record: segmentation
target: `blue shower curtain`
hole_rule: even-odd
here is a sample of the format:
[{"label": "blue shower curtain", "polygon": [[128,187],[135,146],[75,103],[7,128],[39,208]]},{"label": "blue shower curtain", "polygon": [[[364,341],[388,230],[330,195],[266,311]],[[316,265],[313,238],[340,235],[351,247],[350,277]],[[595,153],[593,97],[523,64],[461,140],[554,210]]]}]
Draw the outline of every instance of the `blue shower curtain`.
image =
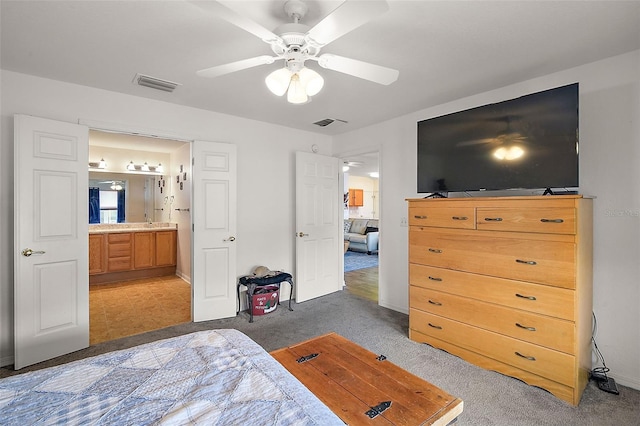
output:
[{"label": "blue shower curtain", "polygon": [[95,187],[91,187],[89,190],[89,223],[91,224],[100,223],[100,205],[99,188]]}]

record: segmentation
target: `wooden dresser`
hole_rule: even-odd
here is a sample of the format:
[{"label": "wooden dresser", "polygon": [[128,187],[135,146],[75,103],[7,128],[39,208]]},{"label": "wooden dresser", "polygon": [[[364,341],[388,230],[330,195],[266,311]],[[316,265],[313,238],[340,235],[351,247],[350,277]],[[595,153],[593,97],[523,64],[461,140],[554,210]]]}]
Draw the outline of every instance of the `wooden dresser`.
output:
[{"label": "wooden dresser", "polygon": [[529,384],[543,388],[573,405],[577,405],[586,386],[591,365],[592,291],[592,200],[576,195],[546,196],[429,199],[408,199],[409,237],[409,275],[410,339],[443,349],[476,365],[518,378]]}]

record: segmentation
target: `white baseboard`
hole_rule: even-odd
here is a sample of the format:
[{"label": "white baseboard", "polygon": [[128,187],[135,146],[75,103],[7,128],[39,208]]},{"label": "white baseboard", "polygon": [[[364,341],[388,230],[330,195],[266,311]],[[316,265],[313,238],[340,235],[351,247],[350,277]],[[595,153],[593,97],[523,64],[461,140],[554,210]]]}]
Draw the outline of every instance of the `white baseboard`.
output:
[{"label": "white baseboard", "polygon": [[409,313],[407,308],[405,307],[398,306],[391,304],[387,303],[383,300],[379,300],[378,304],[383,307],[402,313],[407,314]]},{"label": "white baseboard", "polygon": [[617,375],[611,373],[607,373],[607,375],[611,377],[615,380],[617,384],[628,387],[638,390],[640,390],[640,380],[628,377]]},{"label": "white baseboard", "polygon": [[190,280],[190,276],[188,276],[179,271],[176,271],[176,276],[180,277],[182,279],[189,284],[191,284]]}]

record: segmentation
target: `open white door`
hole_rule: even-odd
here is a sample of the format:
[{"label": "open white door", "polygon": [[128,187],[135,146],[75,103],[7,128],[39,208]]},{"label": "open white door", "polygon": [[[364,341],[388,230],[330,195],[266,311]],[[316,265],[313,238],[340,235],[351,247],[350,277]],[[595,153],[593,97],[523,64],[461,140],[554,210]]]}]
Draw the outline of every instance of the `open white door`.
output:
[{"label": "open white door", "polygon": [[301,302],[337,291],[342,288],[343,276],[341,269],[341,257],[343,253],[343,243],[340,238],[342,203],[342,192],[339,188],[340,160],[337,158],[302,152],[296,152],[296,265],[295,292],[296,302]]},{"label": "open white door", "polygon": [[20,368],[78,350],[89,346],[88,218],[88,128],[84,126],[17,114],[14,118],[14,143],[15,155],[14,168],[14,320],[15,324],[14,353],[15,369]]},{"label": "open white door", "polygon": [[194,322],[230,317],[236,315],[236,220],[236,146],[232,144],[196,141],[192,144],[193,166],[192,218],[193,222],[192,249],[192,264],[193,318]]}]

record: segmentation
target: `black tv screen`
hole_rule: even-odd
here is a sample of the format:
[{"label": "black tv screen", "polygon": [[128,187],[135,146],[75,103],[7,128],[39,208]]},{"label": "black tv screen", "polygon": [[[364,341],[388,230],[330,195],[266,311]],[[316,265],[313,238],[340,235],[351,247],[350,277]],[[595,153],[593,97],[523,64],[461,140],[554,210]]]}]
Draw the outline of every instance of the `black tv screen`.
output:
[{"label": "black tv screen", "polygon": [[566,188],[576,188],[578,184],[578,83],[560,87],[493,104],[483,106],[417,122],[417,193],[438,193],[486,190]]}]

